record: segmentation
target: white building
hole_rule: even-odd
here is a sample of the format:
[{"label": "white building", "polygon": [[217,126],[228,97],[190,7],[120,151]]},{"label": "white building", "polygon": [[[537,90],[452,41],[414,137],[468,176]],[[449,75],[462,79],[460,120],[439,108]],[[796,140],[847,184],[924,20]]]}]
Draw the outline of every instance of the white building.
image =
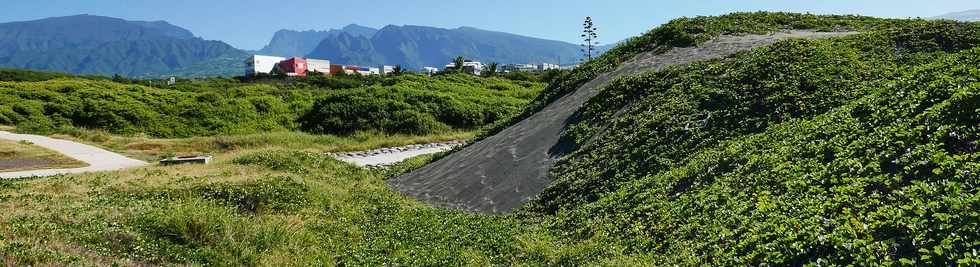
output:
[{"label": "white building", "polygon": [[430,76],[435,74],[439,72],[439,69],[434,67],[424,67],[422,71]]},{"label": "white building", "polygon": [[[464,72],[475,75],[481,75],[482,72],[484,68],[484,66],[481,62],[469,60],[465,60],[462,68]],[[455,63],[451,63],[451,64],[446,65],[446,68],[456,68]]]},{"label": "white building", "polygon": [[508,64],[501,67],[504,72],[529,72],[534,71],[538,69],[538,66],[536,66],[532,64]]},{"label": "white building", "polygon": [[544,63],[537,65],[537,70],[542,71],[553,70],[557,70],[561,68],[560,66],[556,64],[547,63]]},{"label": "white building", "polygon": [[384,75],[388,75],[395,72],[394,71],[395,67],[393,66],[384,65],[380,67],[381,71],[381,74]]},{"label": "white building", "polygon": [[258,74],[263,73],[267,74],[271,73],[274,67],[280,62],[286,60],[286,58],[270,56],[257,55],[253,55],[251,58],[245,61],[246,67],[246,76],[254,76]]},{"label": "white building", "polygon": [[330,74],[330,67],[331,63],[329,60],[315,59],[307,59],[307,72],[316,72],[326,74]]}]

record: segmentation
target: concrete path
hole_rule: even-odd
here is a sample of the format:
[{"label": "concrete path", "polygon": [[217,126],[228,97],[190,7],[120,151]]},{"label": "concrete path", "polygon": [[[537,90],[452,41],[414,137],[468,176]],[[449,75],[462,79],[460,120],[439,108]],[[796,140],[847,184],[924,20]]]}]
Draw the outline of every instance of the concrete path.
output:
[{"label": "concrete path", "polygon": [[457,140],[450,142],[414,145],[391,148],[386,148],[368,151],[354,152],[333,153],[329,154],[339,160],[363,167],[382,167],[397,164],[410,158],[429,154],[433,154],[451,150],[458,146],[462,145],[465,143]]},{"label": "concrete path", "polygon": [[16,141],[28,141],[35,145],[49,149],[89,164],[87,167],[67,169],[52,169],[12,172],[0,173],[0,179],[8,179],[50,176],[65,174],[86,173],[90,172],[111,171],[139,167],[147,165],[147,163],[142,161],[132,159],[97,147],[69,141],[34,135],[17,134],[4,131],[0,131],[0,139]]}]

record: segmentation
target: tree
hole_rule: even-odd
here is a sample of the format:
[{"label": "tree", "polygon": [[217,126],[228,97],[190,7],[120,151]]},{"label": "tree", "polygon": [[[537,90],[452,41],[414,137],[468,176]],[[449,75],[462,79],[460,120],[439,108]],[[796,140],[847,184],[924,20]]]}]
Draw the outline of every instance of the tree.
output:
[{"label": "tree", "polygon": [[307,76],[310,77],[324,77],[327,75],[324,73],[320,72],[316,70],[308,72],[307,71]]},{"label": "tree", "polygon": [[483,75],[487,77],[491,77],[495,75],[497,71],[499,64],[496,62],[491,62],[483,69],[484,73]]},{"label": "tree", "polygon": [[288,73],[278,64],[275,64],[270,74],[274,77],[279,78],[283,78],[288,77]]},{"label": "tree", "polygon": [[453,60],[454,64],[454,72],[463,72],[464,70],[463,65],[464,67],[465,61],[464,57],[460,56],[458,56]]},{"label": "tree", "polygon": [[583,34],[580,36],[583,38],[582,51],[590,62],[593,58],[596,48],[599,44],[598,39],[598,29],[594,26],[592,18],[588,16],[583,24]]},{"label": "tree", "polygon": [[397,76],[401,75],[404,71],[401,65],[397,65],[393,67],[391,74],[393,76]]}]

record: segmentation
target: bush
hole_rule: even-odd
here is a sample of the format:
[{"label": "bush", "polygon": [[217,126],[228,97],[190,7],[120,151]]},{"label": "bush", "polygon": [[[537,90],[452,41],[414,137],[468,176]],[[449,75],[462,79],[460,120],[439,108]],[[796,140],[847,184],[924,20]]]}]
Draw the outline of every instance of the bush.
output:
[{"label": "bush", "polygon": [[538,89],[533,83],[524,83],[518,84],[495,78],[476,78],[461,74],[454,74],[428,78],[412,75],[398,76],[399,82],[391,86],[375,86],[328,93],[313,104],[313,109],[298,120],[302,130],[314,133],[348,134],[359,131],[378,130],[388,133],[423,134],[439,133],[451,129],[475,129],[515,114]]},{"label": "bush", "polygon": [[242,184],[235,183],[213,184],[192,189],[198,195],[205,199],[214,200],[224,204],[237,207],[240,211],[255,214],[266,210],[279,212],[284,211],[294,211],[307,204],[305,193],[309,190],[306,186],[287,177],[275,177]]},{"label": "bush", "polygon": [[[317,133],[350,133],[360,131],[379,131],[393,133],[428,134],[454,129],[474,129],[515,113],[542,88],[539,84],[457,75],[431,78],[415,75],[403,75],[379,81],[380,77],[325,77],[293,78],[282,83],[243,83],[226,79],[211,79],[200,81],[184,81],[173,87],[158,88],[150,86],[163,84],[156,81],[128,81],[124,84],[111,81],[72,78],[26,82],[0,82],[0,123],[19,125],[20,132],[51,133],[73,127],[103,129],[111,133],[131,135],[140,133],[152,136],[169,138],[226,134],[245,134],[281,130],[306,130]],[[341,81],[350,81],[350,86],[333,84]]]}]

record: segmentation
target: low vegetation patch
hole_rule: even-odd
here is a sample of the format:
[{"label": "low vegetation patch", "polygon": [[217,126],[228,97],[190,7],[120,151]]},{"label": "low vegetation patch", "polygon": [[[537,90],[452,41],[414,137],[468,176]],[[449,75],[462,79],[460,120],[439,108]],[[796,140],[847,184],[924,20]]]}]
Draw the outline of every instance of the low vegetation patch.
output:
[{"label": "low vegetation patch", "polygon": [[[54,74],[49,77],[32,73],[22,75],[9,82],[0,81],[0,124],[16,125],[18,130],[35,133],[65,132],[77,128],[102,129],[114,134],[132,135],[139,134],[166,138],[258,133],[262,132],[300,130],[320,134],[348,134],[361,131],[373,131],[391,134],[434,134],[452,130],[463,131],[472,130],[515,114],[544,87],[539,83],[469,76],[461,74],[432,77],[410,74],[364,81],[341,77],[333,78],[318,77],[274,82],[244,82],[228,79],[214,79],[199,81],[186,81],[178,86],[166,86],[154,81],[114,81],[105,79],[62,77]],[[352,80],[350,85],[326,82]]]}]

